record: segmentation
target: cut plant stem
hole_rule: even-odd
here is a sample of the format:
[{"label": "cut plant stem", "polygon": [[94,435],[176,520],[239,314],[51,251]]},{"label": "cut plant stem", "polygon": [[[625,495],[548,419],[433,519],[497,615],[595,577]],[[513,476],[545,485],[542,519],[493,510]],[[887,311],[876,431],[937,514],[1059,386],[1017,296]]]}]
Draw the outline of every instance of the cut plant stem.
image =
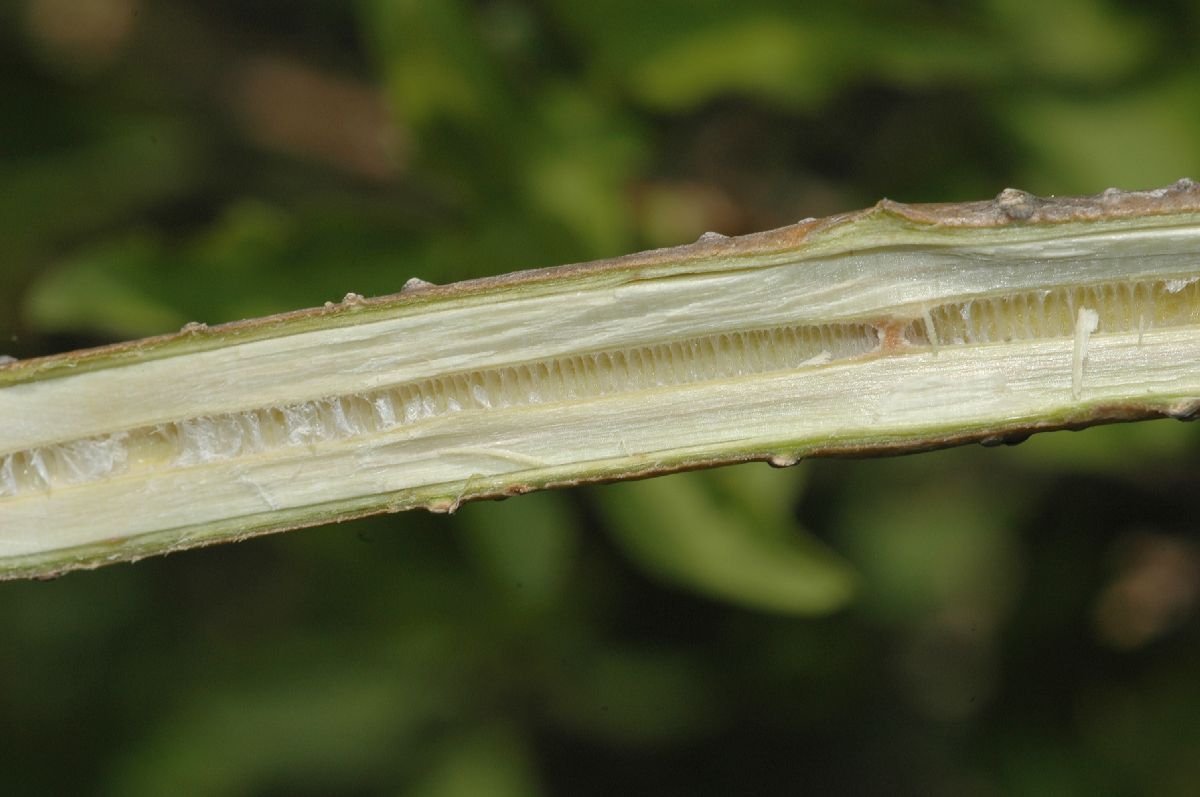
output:
[{"label": "cut plant stem", "polygon": [[884,201],[871,209],[739,238],[706,235],[695,244],[600,262],[520,273],[440,287],[414,280],[398,295],[368,301],[352,294],[338,305],[210,328],[194,324],[174,335],[0,366],[0,575],[38,575],[376,512],[420,507],[451,511],[465,500],[755,459],[783,465],[817,454],[880,454],[1023,436],[1032,431],[1163,415],[1187,418],[1200,406],[1200,186],[1184,180],[1163,190],[1044,200],[1009,189],[990,202],[913,206]]}]

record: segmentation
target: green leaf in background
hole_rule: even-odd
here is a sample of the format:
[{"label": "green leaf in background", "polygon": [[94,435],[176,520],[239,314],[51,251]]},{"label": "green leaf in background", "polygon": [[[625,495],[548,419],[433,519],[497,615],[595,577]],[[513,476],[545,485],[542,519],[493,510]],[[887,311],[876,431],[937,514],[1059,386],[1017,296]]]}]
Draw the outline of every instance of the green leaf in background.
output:
[{"label": "green leaf in background", "polygon": [[146,231],[132,232],[84,247],[57,262],[29,286],[25,311],[27,323],[37,331],[67,333],[88,330],[123,339],[171,332],[190,321],[219,323],[306,307],[341,298],[350,291],[372,295],[398,292],[409,272],[398,268],[398,263],[433,280],[441,277],[411,241],[403,241],[403,230],[338,205],[291,210],[258,200],[243,200],[230,204],[204,233],[173,241]]},{"label": "green leaf in background", "polygon": [[[94,233],[196,189],[202,180],[196,165],[204,146],[195,132],[171,119],[144,116],[132,116],[110,120],[93,120],[89,126],[97,128],[81,135],[83,142],[63,143],[59,150],[7,165],[0,187],[0,241],[20,243],[20,249],[47,244],[62,236]],[[5,262],[1,268],[11,267],[13,263]]]},{"label": "green leaf in background", "polygon": [[782,16],[740,20],[733,24],[717,24],[647,51],[629,76],[630,85],[641,100],[652,106],[672,110],[689,109],[700,105],[719,94],[746,94],[757,95],[789,105],[811,105],[825,96],[830,86],[829,63],[821,43],[821,33]]},{"label": "green leaf in background", "polygon": [[1065,194],[1098,192],[1109,186],[1146,187],[1165,185],[1182,177],[1200,174],[1200,113],[1178,113],[1175,109],[1195,107],[1200,93],[1200,77],[1193,73],[1139,85],[1133,89],[1080,96],[1060,93],[1022,92],[1004,100],[998,118],[1031,153],[1031,163],[1020,176],[1022,186],[1028,190]]},{"label": "green leaf in background", "polygon": [[544,793],[525,744],[513,730],[503,727],[482,727],[462,736],[449,739],[435,755],[427,771],[406,794],[410,797],[535,797]]},{"label": "green leaf in background", "polygon": [[978,618],[978,625],[990,629],[1010,608],[1019,582],[1021,557],[1013,521],[1033,496],[1028,490],[1014,496],[1006,493],[1004,478],[993,473],[984,484],[985,472],[959,465],[970,452],[949,451],[926,455],[924,461],[883,464],[869,483],[857,482],[846,486],[847,499],[840,502],[835,526],[837,538],[846,546],[846,556],[861,569],[865,586],[862,597],[863,609],[887,623],[914,624],[945,611],[963,612]]},{"label": "green leaf in background", "polygon": [[[59,142],[59,149],[13,162],[4,162],[5,150],[0,144],[0,341],[23,329],[20,301],[29,282],[39,279],[38,267],[64,250],[63,239],[77,243],[80,239],[97,235],[196,189],[201,180],[195,167],[200,138],[182,126],[160,118],[139,116],[131,119],[91,121],[91,140]],[[130,297],[132,292],[120,285],[91,285],[100,291],[95,300]],[[129,308],[145,322],[150,315],[165,321],[160,309],[140,305]],[[82,328],[95,317],[86,306],[74,329]],[[87,128],[85,121],[70,120]]]},{"label": "green leaf in background", "polygon": [[1034,10],[1026,0],[989,0],[984,6],[991,25],[1002,32],[1007,46],[1011,48],[1020,71],[1037,74],[1043,80],[1047,79],[1091,83],[1118,79],[1137,69],[1155,43],[1151,28],[1144,19],[1122,12],[1120,5],[1099,0],[1041,0]]},{"label": "green leaf in background", "polygon": [[534,115],[532,127],[522,149],[524,194],[528,195],[537,212],[570,230],[588,257],[600,257],[617,253],[633,245],[631,230],[633,223],[626,193],[644,155],[642,144],[634,130],[610,110],[583,92],[562,86],[546,90]]},{"label": "green leaf in background", "polygon": [[155,278],[155,265],[161,261],[161,246],[144,236],[136,236],[120,242],[112,242],[72,258],[57,269],[48,272],[31,286],[26,298],[25,317],[32,328],[44,332],[69,332],[84,329],[118,339],[148,336],[173,331],[189,320],[181,310],[170,302],[154,298],[146,288]]},{"label": "green leaf in background", "polygon": [[503,596],[519,610],[545,610],[558,600],[567,583],[578,545],[575,519],[564,504],[565,497],[558,493],[538,493],[513,500],[467,504],[457,514],[467,555]]},{"label": "green leaf in background", "polygon": [[759,464],[605,487],[600,508],[609,522],[613,537],[639,566],[657,577],[711,597],[754,608],[790,614],[822,614],[841,608],[854,594],[855,576],[846,563],[798,527],[790,512],[800,482],[793,471],[773,471]]}]

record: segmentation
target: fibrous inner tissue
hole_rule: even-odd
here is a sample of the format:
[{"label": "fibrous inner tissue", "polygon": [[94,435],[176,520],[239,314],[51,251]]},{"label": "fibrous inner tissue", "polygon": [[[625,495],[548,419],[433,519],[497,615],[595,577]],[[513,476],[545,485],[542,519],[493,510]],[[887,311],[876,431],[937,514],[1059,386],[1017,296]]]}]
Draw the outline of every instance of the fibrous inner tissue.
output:
[{"label": "fibrous inner tissue", "polygon": [[166,467],[183,468],[253,456],[294,455],[296,449],[369,436],[454,415],[595,399],[621,394],[646,393],[684,385],[745,378],[772,372],[821,368],[865,358],[1044,339],[1074,338],[1070,385],[1074,400],[1081,396],[1089,340],[1094,336],[1200,324],[1200,277],[1182,277],[958,298],[935,305],[891,310],[860,320],[721,333],[475,370],[464,370],[365,392],[182,420],[0,454],[0,498],[14,497]]}]

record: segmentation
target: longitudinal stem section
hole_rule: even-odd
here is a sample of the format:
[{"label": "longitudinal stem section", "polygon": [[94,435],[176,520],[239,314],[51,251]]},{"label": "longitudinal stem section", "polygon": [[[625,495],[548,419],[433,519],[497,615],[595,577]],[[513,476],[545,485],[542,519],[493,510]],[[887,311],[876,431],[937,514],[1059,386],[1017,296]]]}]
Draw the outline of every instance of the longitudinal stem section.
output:
[{"label": "longitudinal stem section", "polygon": [[920,208],[883,204],[870,211],[741,239],[717,239],[618,260],[406,293],[208,330],[191,326],[178,336],[0,367],[0,574],[35,574],[358,514],[420,506],[449,510],[465,499],[754,458],[785,464],[813,453],[907,450],[1048,428],[1157,414],[1191,415],[1200,393],[1200,190],[1183,182],[1161,191],[1046,202],[1008,191],[993,203]]},{"label": "longitudinal stem section", "polygon": [[0,457],[0,496],[16,496],[168,466],[180,468],[373,435],[461,413],[501,410],[594,399],[823,364],[879,350],[878,330],[867,324],[835,324],[822,327],[789,327],[724,333],[658,344],[556,357],[541,361],[452,373],[356,394],[329,396],[307,401],[190,418],[14,452]]}]

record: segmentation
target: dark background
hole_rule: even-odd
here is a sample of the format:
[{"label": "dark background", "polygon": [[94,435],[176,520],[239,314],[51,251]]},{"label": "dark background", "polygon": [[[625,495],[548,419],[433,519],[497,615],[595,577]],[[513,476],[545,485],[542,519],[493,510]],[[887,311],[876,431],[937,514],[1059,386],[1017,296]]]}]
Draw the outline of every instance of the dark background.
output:
[{"label": "dark background", "polygon": [[[457,795],[617,794],[1194,795],[1200,782],[1199,429],[1163,421],[1039,436],[1014,449],[970,448],[888,460],[811,462],[781,472],[759,465],[470,505],[452,517],[405,513],[0,588],[0,791],[6,794]],[[441,282],[685,242],[710,229],[734,235],[891,199],[925,201],[986,199],[1008,185],[1059,195],[1154,186],[1200,174],[1200,13],[1193,2],[861,2],[317,0],[0,0],[0,352],[23,357],[319,304],[347,293],[391,294],[411,276]]]}]

